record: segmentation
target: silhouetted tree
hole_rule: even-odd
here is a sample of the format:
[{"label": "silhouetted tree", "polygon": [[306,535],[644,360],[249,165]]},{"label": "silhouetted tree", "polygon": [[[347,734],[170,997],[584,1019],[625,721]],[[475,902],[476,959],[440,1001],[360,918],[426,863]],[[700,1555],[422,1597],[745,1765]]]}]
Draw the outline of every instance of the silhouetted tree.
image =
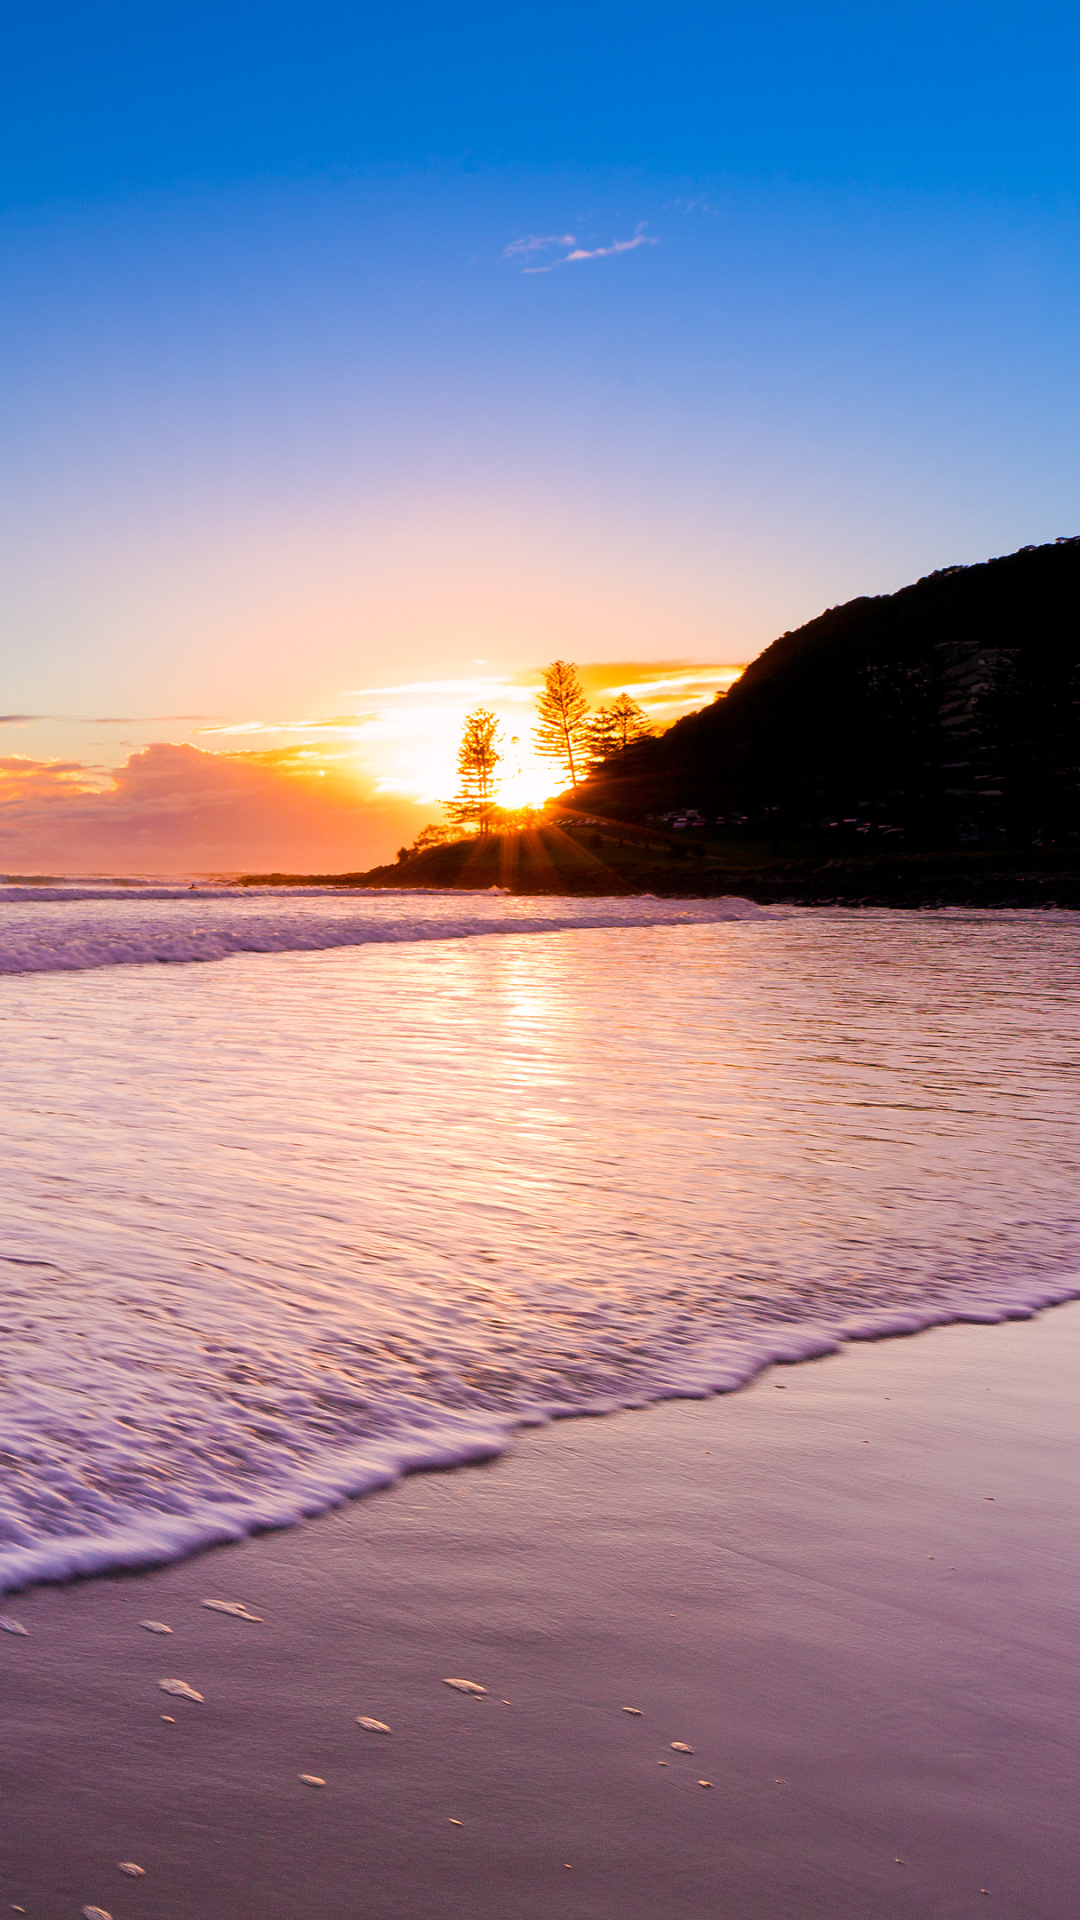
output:
[{"label": "silhouetted tree", "polygon": [[488,831],[494,806],[495,770],[502,756],[499,750],[499,721],[489,710],[478,708],[467,716],[458,753],[458,790],[453,799],[445,804],[451,819],[459,826],[476,825],[482,834]]},{"label": "silhouetted tree", "polygon": [[640,705],[623,692],[609,705],[601,705],[588,724],[588,742],[591,767],[596,768],[617,753],[653,734],[653,729]]},{"label": "silhouetted tree", "polygon": [[551,761],[567,772],[572,787],[576,787],[583,772],[588,751],[588,704],[574,665],[557,659],[543,674],[543,687],[537,701],[538,724],[534,732],[536,751],[540,757]]},{"label": "silhouetted tree", "polygon": [[443,823],[428,823],[419,831],[409,852],[422,852],[433,846],[444,844],[455,837],[453,828]]}]

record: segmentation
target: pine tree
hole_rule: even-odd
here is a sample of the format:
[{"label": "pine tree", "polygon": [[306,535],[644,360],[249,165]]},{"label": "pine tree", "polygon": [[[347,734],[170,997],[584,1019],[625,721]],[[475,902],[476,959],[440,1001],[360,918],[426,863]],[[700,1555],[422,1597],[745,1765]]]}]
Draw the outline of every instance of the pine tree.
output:
[{"label": "pine tree", "polygon": [[606,760],[642,739],[652,735],[653,729],[640,705],[623,692],[609,705],[601,706],[589,724],[588,741],[592,767],[600,766]]},{"label": "pine tree", "polygon": [[453,800],[444,803],[452,820],[459,826],[476,825],[481,833],[488,832],[494,804],[495,770],[502,757],[499,747],[499,721],[489,710],[478,708],[466,717],[458,755],[458,790]]},{"label": "pine tree", "polygon": [[588,704],[574,664],[557,660],[543,672],[543,687],[537,699],[538,724],[534,732],[536,751],[540,757],[551,761],[568,774],[571,787],[576,787],[584,767],[588,749]]}]

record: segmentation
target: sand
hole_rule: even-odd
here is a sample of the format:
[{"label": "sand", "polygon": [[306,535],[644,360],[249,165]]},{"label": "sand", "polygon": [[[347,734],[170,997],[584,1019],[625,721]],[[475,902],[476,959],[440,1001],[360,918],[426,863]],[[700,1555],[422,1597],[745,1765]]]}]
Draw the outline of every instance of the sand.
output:
[{"label": "sand", "polygon": [[[0,1797],[0,1906],[60,1920],[94,1904],[119,1919],[407,1920],[697,1919],[943,1920],[974,1913],[1062,1920],[1080,1910],[1076,1793],[1078,1535],[1075,1510],[1080,1304],[1023,1323],[947,1328],[768,1373],[740,1394],[561,1424],[520,1436],[511,1455],[485,1466],[418,1477],[317,1520],[157,1571],[11,1595],[3,1608],[30,1636],[0,1635],[5,1741]],[[205,1598],[244,1602],[261,1622],[203,1608]],[[160,1678],[182,1678],[203,1702],[160,1692]],[[447,1676],[484,1685],[483,1698],[446,1687]],[[390,1735],[358,1726],[359,1714],[390,1725]],[[139,1628],[146,1618],[170,1624],[170,1637]]]}]

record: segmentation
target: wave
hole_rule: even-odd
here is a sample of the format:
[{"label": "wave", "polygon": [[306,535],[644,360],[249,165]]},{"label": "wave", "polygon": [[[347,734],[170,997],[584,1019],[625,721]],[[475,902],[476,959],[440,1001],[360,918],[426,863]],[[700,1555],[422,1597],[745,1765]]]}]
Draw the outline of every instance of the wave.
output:
[{"label": "wave", "polygon": [[909,1336],[941,1325],[963,1323],[987,1325],[1031,1318],[1043,1310],[1080,1299],[1080,1273],[1048,1285],[1045,1279],[944,1305],[907,1306],[903,1311],[872,1309],[839,1325],[774,1328],[766,1338],[730,1338],[684,1356],[680,1365],[637,1384],[633,1391],[550,1406],[540,1404],[517,1418],[461,1416],[449,1410],[399,1430],[390,1438],[318,1457],[278,1484],[265,1484],[247,1497],[212,1500],[182,1515],[140,1514],[127,1525],[99,1533],[68,1536],[0,1549],[0,1596],[40,1582],[58,1582],[117,1570],[153,1567],[260,1532],[282,1529],[387,1486],[413,1472],[463,1466],[494,1458],[509,1449],[516,1432],[561,1418],[593,1416],[674,1399],[704,1399],[739,1390],[771,1366],[796,1364],[838,1353],[846,1343]]},{"label": "wave", "polygon": [[[4,1383],[0,1586],[148,1565],[311,1515],[408,1472],[497,1454],[520,1428],[566,1416],[735,1390],[766,1368],[949,1322],[1022,1318],[1080,1294],[1080,1132],[1070,1069],[1080,1006],[1080,964],[1072,928],[1051,917],[765,912],[741,902],[401,894],[330,899],[305,896],[0,905],[0,951],[19,941],[36,977],[3,981],[4,1099],[0,1103],[0,1306]],[[159,970],[116,963],[362,944],[383,941],[363,961]],[[35,978],[56,965],[112,966],[110,975]],[[493,943],[472,936],[544,931],[559,939]]]},{"label": "wave", "polygon": [[[498,888],[481,894],[425,893],[420,907],[416,890],[371,890],[359,912],[352,893],[345,902],[335,888],[222,895],[221,891],[144,889],[134,899],[131,891],[35,889],[30,897],[37,913],[26,910],[29,891],[0,890],[0,906],[9,908],[0,920],[0,974],[77,971],[122,965],[203,963],[251,953],[313,952],[373,944],[452,940],[499,934],[544,933],[605,928],[691,925],[770,917],[767,910],[733,896],[706,901],[664,901],[644,896],[594,902],[511,897]],[[59,908],[110,906],[121,901],[127,913],[58,912]],[[312,900],[335,897],[338,911],[319,911]],[[201,915],[194,920],[175,909],[183,902]],[[164,904],[174,909],[166,914],[151,910]]]},{"label": "wave", "polygon": [[[122,901],[126,904],[174,900],[178,902],[277,899],[418,897],[418,888],[355,888],[342,885],[243,887],[221,882],[152,883],[140,881],[86,882],[57,880],[48,883],[10,882],[0,885],[0,904],[77,903],[91,901]],[[424,897],[451,898],[473,895],[507,894],[509,889],[491,887],[484,889],[423,889]]]}]

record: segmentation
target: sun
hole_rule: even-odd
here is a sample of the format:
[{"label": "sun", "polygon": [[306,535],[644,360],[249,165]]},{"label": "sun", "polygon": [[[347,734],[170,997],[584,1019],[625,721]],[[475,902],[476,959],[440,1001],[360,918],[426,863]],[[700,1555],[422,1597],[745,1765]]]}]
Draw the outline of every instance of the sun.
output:
[{"label": "sun", "polygon": [[496,780],[498,804],[510,810],[532,807],[539,808],[552,798],[562,784],[557,771],[537,758],[515,735],[503,743],[503,760]]}]

